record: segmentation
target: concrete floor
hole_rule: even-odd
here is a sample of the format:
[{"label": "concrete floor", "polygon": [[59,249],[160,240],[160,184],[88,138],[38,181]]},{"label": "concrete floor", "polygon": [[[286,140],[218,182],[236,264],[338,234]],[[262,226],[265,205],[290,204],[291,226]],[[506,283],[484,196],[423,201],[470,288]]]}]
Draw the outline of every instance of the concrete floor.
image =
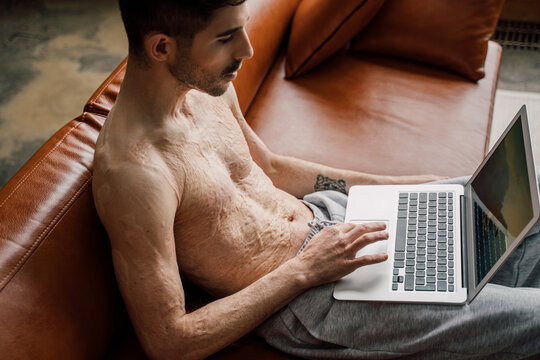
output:
[{"label": "concrete floor", "polygon": [[[61,0],[3,0],[0,4],[0,186],[4,185],[9,179],[48,138],[63,125],[81,113],[83,106],[94,91],[127,54],[127,43],[116,1],[110,0],[83,0],[79,1]],[[534,92],[540,93],[540,51],[504,50],[499,85],[500,89]]]},{"label": "concrete floor", "polygon": [[519,49],[512,49],[504,48],[503,50],[501,70],[500,71],[498,88],[506,90],[533,92],[540,93],[540,50],[532,51],[527,51]]},{"label": "concrete floor", "polygon": [[127,54],[127,42],[116,1],[108,0],[77,1],[61,0],[3,0],[0,5],[0,187],[4,185],[7,181],[53,133],[66,123],[80,114],[86,101],[103,81]]}]

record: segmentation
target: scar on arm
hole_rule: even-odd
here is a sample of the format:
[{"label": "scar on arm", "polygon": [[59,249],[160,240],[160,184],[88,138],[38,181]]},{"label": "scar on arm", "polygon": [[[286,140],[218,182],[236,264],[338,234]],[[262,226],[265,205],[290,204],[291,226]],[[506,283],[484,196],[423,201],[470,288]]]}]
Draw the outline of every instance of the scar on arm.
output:
[{"label": "scar on arm", "polygon": [[314,186],[314,191],[333,190],[338,191],[346,194],[346,184],[345,180],[341,179],[338,180],[323,176],[322,174],[318,174],[316,182]]}]

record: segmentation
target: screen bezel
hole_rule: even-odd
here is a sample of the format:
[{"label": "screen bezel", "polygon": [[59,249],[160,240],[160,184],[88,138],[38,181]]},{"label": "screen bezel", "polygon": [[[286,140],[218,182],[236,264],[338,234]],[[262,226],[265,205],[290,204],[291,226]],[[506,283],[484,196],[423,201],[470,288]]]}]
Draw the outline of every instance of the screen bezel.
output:
[{"label": "screen bezel", "polygon": [[[529,127],[525,105],[523,105],[495,144],[465,186],[466,212],[466,218],[467,230],[466,234],[467,248],[468,280],[468,302],[470,302],[491,279],[517,246],[519,246],[527,234],[539,219],[540,215],[540,204],[536,172],[531,144]],[[497,148],[515,124],[520,119],[523,134],[530,192],[533,214],[532,218],[523,229],[512,244],[495,264],[478,285],[476,284],[475,257],[475,242],[473,236],[474,226],[473,222],[474,216],[473,208],[472,189],[471,185],[486,163],[491,157]]]}]

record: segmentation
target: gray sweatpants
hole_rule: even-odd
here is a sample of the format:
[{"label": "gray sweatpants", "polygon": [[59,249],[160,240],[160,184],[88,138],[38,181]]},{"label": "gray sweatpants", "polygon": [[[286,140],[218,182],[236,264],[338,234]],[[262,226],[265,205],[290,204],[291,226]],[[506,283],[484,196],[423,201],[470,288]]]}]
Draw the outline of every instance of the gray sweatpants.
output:
[{"label": "gray sweatpants", "polygon": [[[464,358],[517,359],[540,354],[540,224],[536,224],[526,239],[501,268],[491,282],[487,284],[470,304],[454,305],[401,304],[345,301],[340,301],[333,298],[334,283],[313,288],[302,294],[262,324],[256,331],[271,345],[291,355],[315,359],[385,359],[398,357],[420,359],[451,359]],[[348,196],[332,191],[324,191],[305,196],[304,200],[314,211],[315,219],[311,224],[312,230],[306,241],[324,227],[343,220]],[[467,177],[444,181],[450,183],[466,183]]]}]

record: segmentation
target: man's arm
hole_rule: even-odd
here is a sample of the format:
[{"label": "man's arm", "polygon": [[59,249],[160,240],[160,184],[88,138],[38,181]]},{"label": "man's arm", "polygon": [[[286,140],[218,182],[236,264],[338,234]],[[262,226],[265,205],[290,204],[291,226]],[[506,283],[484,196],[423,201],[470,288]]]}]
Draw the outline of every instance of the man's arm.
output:
[{"label": "man's arm", "polygon": [[143,170],[127,165],[108,173],[107,179],[97,178],[94,188],[97,209],[110,237],[115,271],[119,287],[141,344],[151,359],[198,359],[206,357],[231,343],[250,331],[271,315],[308,288],[335,280],[353,271],[360,266],[386,261],[387,256],[383,254],[355,258],[356,252],[368,244],[389,238],[382,223],[361,225],[345,224],[326,228],[314,237],[302,253],[233,295],[215,301],[191,313],[186,313],[183,289],[178,268],[173,229],[174,219],[182,194],[182,189],[173,189],[158,169]]},{"label": "man's arm", "polygon": [[246,122],[240,109],[234,88],[231,86],[225,95],[233,113],[237,119],[245,137],[254,160],[270,178],[275,186],[293,195],[298,198],[302,198],[306,194],[321,190],[333,190],[348,193],[350,186],[362,184],[406,184],[423,183],[447,178],[445,177],[430,175],[400,176],[385,176],[335,168],[292,157],[272,153]]},{"label": "man's arm", "polygon": [[447,177],[428,175],[400,176],[386,176],[333,168],[320,164],[310,162],[295,158],[273,154],[270,167],[269,175],[275,186],[280,188],[299,198],[311,192],[323,190],[335,190],[348,194],[350,187],[354,185],[403,184],[408,184],[423,183],[443,179]]}]

